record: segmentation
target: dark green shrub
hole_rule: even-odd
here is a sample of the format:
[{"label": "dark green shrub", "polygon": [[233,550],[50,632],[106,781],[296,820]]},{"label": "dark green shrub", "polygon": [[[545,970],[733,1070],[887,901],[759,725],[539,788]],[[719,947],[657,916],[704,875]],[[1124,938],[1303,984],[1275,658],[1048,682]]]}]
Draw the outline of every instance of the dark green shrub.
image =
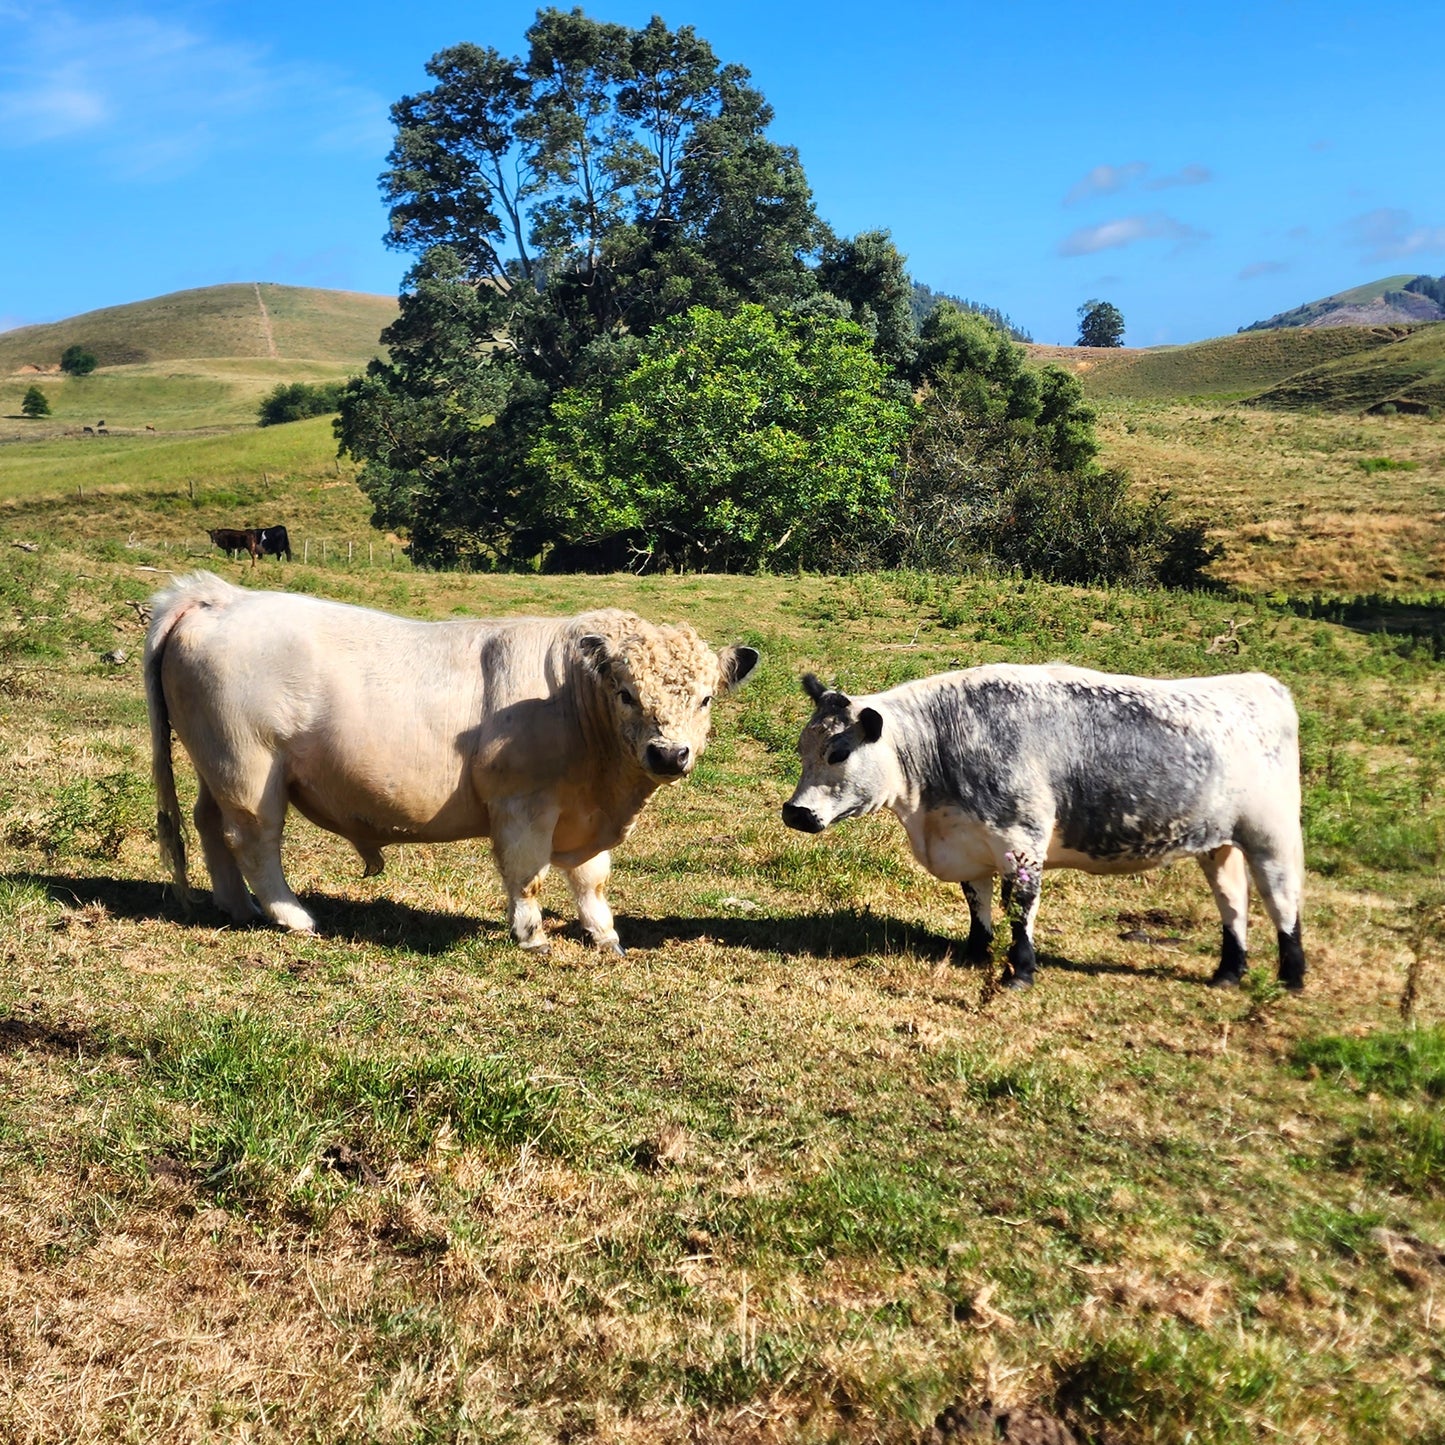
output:
[{"label": "dark green shrub", "polygon": [[340,408],[345,386],[344,382],[316,383],[295,382],[278,384],[261,402],[258,417],[260,426],[269,426],[337,412]]}]

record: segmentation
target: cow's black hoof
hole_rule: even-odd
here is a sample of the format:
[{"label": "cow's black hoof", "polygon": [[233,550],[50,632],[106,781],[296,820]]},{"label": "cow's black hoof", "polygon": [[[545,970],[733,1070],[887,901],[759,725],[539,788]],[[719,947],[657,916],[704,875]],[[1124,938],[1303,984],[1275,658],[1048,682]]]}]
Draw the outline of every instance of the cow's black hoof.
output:
[{"label": "cow's black hoof", "polygon": [[1301,994],[1304,989],[1304,980],[1303,976],[1295,977],[1289,977],[1281,975],[1279,981],[1282,987],[1287,991],[1294,994]]},{"label": "cow's black hoof", "polygon": [[1004,980],[1002,986],[1006,989],[1020,992],[1030,990],[1034,984],[1034,979],[1032,975],[1020,975],[1014,974]]},{"label": "cow's black hoof", "polygon": [[1213,988],[1238,988],[1242,981],[1242,974],[1234,972],[1217,971],[1208,981],[1207,986]]}]

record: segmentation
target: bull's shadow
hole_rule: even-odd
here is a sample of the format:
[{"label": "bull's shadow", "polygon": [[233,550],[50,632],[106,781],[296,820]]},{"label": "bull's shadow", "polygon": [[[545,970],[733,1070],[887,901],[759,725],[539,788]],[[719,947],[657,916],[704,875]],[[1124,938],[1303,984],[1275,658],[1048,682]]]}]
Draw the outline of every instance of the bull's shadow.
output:
[{"label": "bull's shadow", "polygon": [[[388,898],[359,900],[308,890],[306,902],[315,908],[320,934],[329,939],[404,949],[413,954],[432,955],[445,953],[464,940],[489,934],[499,939],[507,932],[502,924],[467,915],[420,908]],[[270,929],[272,925],[259,920],[253,925],[235,925],[201,892],[191,909],[181,903],[168,886],[152,880],[16,872],[0,876],[0,883],[42,888],[55,902],[76,908],[99,903],[112,917],[133,920],[163,920],[210,930],[219,927]]]}]

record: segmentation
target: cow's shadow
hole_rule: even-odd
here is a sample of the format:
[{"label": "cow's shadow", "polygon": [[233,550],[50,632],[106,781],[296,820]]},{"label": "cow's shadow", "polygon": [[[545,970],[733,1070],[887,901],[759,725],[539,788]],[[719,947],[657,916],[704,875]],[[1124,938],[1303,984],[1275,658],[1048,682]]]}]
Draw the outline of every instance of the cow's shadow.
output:
[{"label": "cow's shadow", "polygon": [[[965,959],[964,939],[939,933],[924,926],[868,910],[846,908],[786,916],[618,915],[617,926],[625,949],[662,950],[671,944],[706,941],[727,948],[831,960],[897,956],[979,970],[985,965]],[[444,954],[467,940],[508,942],[507,926],[500,920],[422,908],[386,897],[363,900],[309,890],[302,900],[316,915],[320,936],[328,940],[380,946],[426,956]],[[130,920],[161,920],[208,930],[224,927],[245,931],[216,909],[205,892],[187,909],[168,886],[154,880],[16,872],[0,875],[0,883],[41,888],[55,901],[74,908],[100,904],[111,917]],[[1097,976],[1130,976],[1198,982],[1199,972],[1183,964],[1137,964],[1107,959],[1083,961],[1040,950],[1037,963],[1041,971]],[[548,912],[556,933],[580,941],[582,936],[576,919]],[[996,939],[993,962],[1002,962],[1004,944]],[[250,927],[264,932],[272,926],[260,920]]]},{"label": "cow's shadow", "polygon": [[[302,901],[316,914],[320,935],[328,939],[398,948],[414,954],[443,954],[465,940],[490,934],[498,938],[505,936],[505,926],[470,915],[421,908],[389,898],[360,900],[309,890]],[[74,908],[100,904],[111,917],[130,920],[163,920],[209,930],[224,927],[239,931],[270,931],[273,926],[262,920],[249,925],[237,925],[211,903],[209,894],[199,890],[196,901],[187,908],[168,885],[148,880],[19,872],[0,875],[0,883],[41,888],[55,901]]]},{"label": "cow's shadow", "polygon": [[[924,926],[864,910],[836,909],[824,912],[784,917],[618,916],[617,927],[625,948],[662,949],[671,943],[708,941],[727,947],[825,959],[854,960],[872,956],[903,956],[982,972],[986,963],[966,958],[964,938],[940,934]],[[1185,963],[1133,963],[1109,959],[1082,961],[1040,950],[1036,956],[1039,971],[1095,976],[1126,976],[1199,982],[1199,972]],[[1002,939],[996,938],[991,964],[1001,964],[1006,950]]]}]

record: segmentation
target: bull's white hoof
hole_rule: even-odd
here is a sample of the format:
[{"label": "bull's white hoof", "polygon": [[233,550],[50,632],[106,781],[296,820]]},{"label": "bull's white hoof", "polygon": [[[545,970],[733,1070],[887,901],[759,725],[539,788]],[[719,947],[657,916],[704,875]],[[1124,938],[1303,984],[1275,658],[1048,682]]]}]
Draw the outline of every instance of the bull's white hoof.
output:
[{"label": "bull's white hoof", "polygon": [[601,951],[610,952],[618,957],[625,958],[626,952],[615,935],[610,938],[594,939],[595,946]]},{"label": "bull's white hoof", "polygon": [[532,956],[541,957],[549,956],[552,950],[550,940],[543,934],[526,940],[518,940],[519,947],[526,953]]}]

